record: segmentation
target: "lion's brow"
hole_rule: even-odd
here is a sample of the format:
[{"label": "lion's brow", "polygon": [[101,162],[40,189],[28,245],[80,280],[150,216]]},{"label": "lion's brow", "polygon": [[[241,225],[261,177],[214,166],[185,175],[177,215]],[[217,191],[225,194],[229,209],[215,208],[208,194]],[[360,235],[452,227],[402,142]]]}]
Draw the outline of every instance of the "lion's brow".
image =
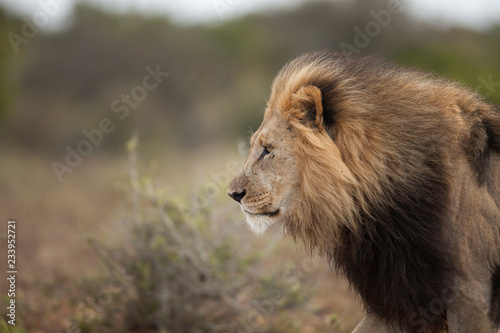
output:
[{"label": "lion's brow", "polygon": [[258,138],[261,137],[261,131],[259,130],[256,132],[252,134],[254,135],[252,135],[250,140],[250,144],[253,145]]}]

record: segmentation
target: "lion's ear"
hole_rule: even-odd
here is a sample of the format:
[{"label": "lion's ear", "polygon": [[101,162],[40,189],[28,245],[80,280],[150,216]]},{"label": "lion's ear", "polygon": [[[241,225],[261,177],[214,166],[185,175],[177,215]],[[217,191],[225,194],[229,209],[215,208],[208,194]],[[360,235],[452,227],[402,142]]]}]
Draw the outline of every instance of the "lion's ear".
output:
[{"label": "lion's ear", "polygon": [[293,117],[300,121],[303,124],[309,127],[315,127],[320,130],[324,130],[322,94],[321,91],[318,87],[312,85],[308,85],[300,88],[297,92],[292,95],[292,99]]}]

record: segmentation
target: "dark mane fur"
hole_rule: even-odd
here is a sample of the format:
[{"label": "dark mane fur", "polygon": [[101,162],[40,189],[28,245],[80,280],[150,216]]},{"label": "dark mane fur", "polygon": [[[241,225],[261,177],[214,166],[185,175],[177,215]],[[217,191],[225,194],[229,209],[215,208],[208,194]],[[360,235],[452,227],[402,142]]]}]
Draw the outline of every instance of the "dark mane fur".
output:
[{"label": "dark mane fur", "polygon": [[[443,240],[444,226],[450,201],[447,169],[443,160],[444,152],[438,147],[429,147],[434,152],[428,152],[423,163],[426,167],[418,179],[392,180],[391,189],[386,192],[385,205],[372,202],[370,212],[361,212],[360,224],[362,232],[358,236],[345,228],[340,244],[333,249],[329,256],[332,262],[345,276],[364,301],[367,311],[387,320],[390,324],[404,328],[422,328],[430,331],[447,328],[444,306],[441,313],[422,314],[422,309],[430,309],[433,303],[440,302],[444,304],[443,298],[450,289],[454,270],[449,246]],[[403,70],[396,66],[373,57],[360,59],[338,57],[349,73],[355,77],[385,75]],[[335,107],[342,98],[348,98],[339,94],[338,89],[331,89],[335,83],[329,85],[322,82],[318,82],[330,104],[324,106],[326,114],[335,120]],[[487,151],[477,158],[479,164],[487,163]],[[335,131],[332,127],[332,137],[335,141]]]},{"label": "dark mane fur", "polygon": [[346,277],[353,287],[361,296],[368,311],[402,328],[421,326],[429,329],[446,328],[445,313],[431,313],[431,318],[421,313],[422,309],[428,310],[434,302],[446,302],[443,298],[451,288],[453,269],[447,244],[443,244],[443,221],[448,200],[448,185],[438,156],[427,162],[435,172],[420,184],[397,191],[391,199],[391,205],[378,208],[371,212],[371,216],[364,215],[361,222],[363,232],[360,237],[345,229],[342,245],[334,247],[330,257],[334,264]]}]

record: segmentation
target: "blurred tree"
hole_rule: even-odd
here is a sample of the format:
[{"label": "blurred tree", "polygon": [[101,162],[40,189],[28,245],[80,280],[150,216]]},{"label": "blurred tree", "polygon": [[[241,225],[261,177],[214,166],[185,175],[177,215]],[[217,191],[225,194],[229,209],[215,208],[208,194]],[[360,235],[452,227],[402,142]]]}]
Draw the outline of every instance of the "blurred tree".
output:
[{"label": "blurred tree", "polygon": [[[11,67],[15,53],[8,38],[1,38],[0,41],[0,126],[9,112],[9,103],[11,100],[12,96],[15,92],[16,83],[12,75]],[[22,26],[19,20],[8,17],[6,13],[0,8],[0,35],[7,37],[10,32],[18,30],[14,28]]]},{"label": "blurred tree", "polygon": [[[66,30],[53,34],[38,34],[16,56],[15,83],[12,79],[12,51],[7,39],[0,42],[0,113],[4,115],[3,135],[14,143],[57,156],[65,155],[65,145],[75,145],[84,138],[82,130],[95,128],[103,117],[109,117],[115,122],[116,128],[96,149],[113,152],[135,130],[141,132],[145,148],[158,149],[169,144],[188,149],[238,136],[259,125],[273,76],[285,62],[304,52],[327,49],[340,52],[342,43],[354,45],[359,32],[378,24],[380,29],[357,51],[361,54],[376,54],[458,80],[476,89],[493,102],[500,102],[500,65],[497,60],[500,50],[500,26],[490,31],[476,32],[460,29],[444,29],[422,24],[409,17],[403,9],[382,24],[377,17],[388,11],[389,1],[375,1],[354,0],[350,1],[314,1],[294,10],[251,15],[240,19],[203,26],[177,26],[162,17],[145,17],[138,14],[108,14],[87,5],[77,5],[72,25]],[[112,103],[142,84],[148,66],[168,72],[169,76],[130,111],[126,119],[119,120],[112,110]],[[7,18],[1,13],[0,31],[9,31]]]}]

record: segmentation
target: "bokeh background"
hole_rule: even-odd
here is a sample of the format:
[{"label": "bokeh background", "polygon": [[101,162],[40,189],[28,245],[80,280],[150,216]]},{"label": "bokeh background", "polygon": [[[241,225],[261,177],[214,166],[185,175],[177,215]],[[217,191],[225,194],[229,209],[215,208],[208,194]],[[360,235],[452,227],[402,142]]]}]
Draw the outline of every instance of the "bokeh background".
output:
[{"label": "bokeh background", "polygon": [[228,182],[244,159],[249,132],[259,126],[273,77],[286,62],[306,51],[325,50],[376,55],[462,82],[495,103],[500,103],[500,3],[494,0],[468,1],[374,1],[352,0],[322,1],[193,0],[187,1],[91,0],[0,0],[0,230],[0,268],[6,272],[6,235],[8,218],[17,220],[17,258],[16,327],[6,324],[7,286],[4,278],[0,278],[0,332],[350,332],[362,316],[364,310],[344,280],[318,258],[310,259],[302,247],[283,237],[278,225],[260,239],[249,233],[238,210],[225,193]]}]

